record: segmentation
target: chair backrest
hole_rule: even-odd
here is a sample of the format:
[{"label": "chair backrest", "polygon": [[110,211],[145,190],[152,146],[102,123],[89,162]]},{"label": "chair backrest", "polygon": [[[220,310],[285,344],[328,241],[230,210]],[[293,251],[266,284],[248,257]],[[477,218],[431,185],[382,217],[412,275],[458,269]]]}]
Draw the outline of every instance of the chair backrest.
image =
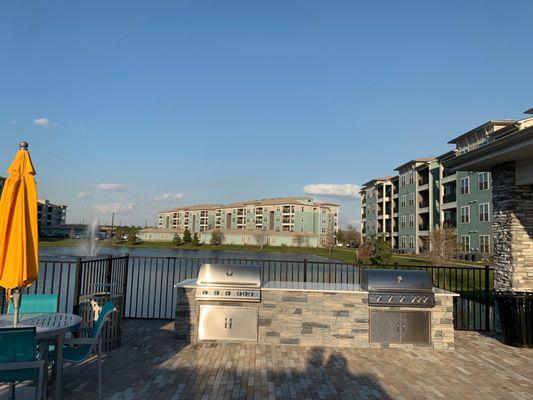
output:
[{"label": "chair backrest", "polygon": [[[0,364],[28,361],[34,361],[36,358],[36,331],[34,327],[31,328],[16,328],[0,329]],[[9,382],[29,380],[34,379],[35,373],[34,369],[24,369],[22,370],[12,370],[0,371],[0,382]]]},{"label": "chair backrest", "polygon": [[[59,298],[58,294],[36,294],[32,295],[21,295],[21,302],[19,310],[19,314],[45,314],[54,313],[58,312],[58,306]],[[12,303],[10,300],[8,307],[8,314],[14,314],[14,308]]]},{"label": "chair backrest", "polygon": [[98,318],[96,322],[94,323],[91,334],[91,337],[95,338],[98,337],[102,329],[107,318],[111,313],[116,311],[116,308],[113,302],[109,302],[105,303],[101,310]]}]

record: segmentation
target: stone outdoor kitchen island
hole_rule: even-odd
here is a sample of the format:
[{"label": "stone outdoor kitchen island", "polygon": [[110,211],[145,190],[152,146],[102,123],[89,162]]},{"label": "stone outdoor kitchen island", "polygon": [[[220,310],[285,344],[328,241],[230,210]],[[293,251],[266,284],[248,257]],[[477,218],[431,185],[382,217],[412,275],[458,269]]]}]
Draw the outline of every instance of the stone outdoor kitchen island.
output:
[{"label": "stone outdoor kitchen island", "polygon": [[[264,344],[280,344],[301,346],[350,347],[385,347],[422,346],[437,349],[451,349],[454,344],[453,313],[453,293],[434,288],[435,298],[435,308],[412,307],[369,307],[368,300],[369,293],[356,284],[277,282],[267,282],[261,288],[261,301],[256,303],[244,302],[231,302],[231,307],[245,307],[257,311],[257,329],[256,342]],[[213,300],[200,300],[196,298],[196,280],[190,279],[176,285],[177,295],[175,317],[175,330],[178,340],[193,343],[198,341],[200,310],[202,304],[213,306],[228,306],[228,302]],[[401,342],[393,340],[377,342],[371,339],[371,313],[375,318],[385,311],[400,318],[426,314],[428,327],[427,340],[406,342]],[[394,332],[400,329],[400,322],[390,327]]]}]

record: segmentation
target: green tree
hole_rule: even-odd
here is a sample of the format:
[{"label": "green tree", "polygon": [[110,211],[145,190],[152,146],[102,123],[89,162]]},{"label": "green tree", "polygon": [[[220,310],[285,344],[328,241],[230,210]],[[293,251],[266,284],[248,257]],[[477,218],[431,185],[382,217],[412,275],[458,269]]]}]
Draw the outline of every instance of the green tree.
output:
[{"label": "green tree", "polygon": [[223,235],[221,231],[219,230],[214,230],[211,235],[211,237],[210,241],[211,245],[215,245],[217,246],[222,244]]},{"label": "green tree", "polygon": [[192,240],[192,244],[195,246],[199,246],[200,244],[200,242],[198,234],[195,232],[193,235]]},{"label": "green tree", "polygon": [[178,246],[182,244],[182,240],[181,238],[177,233],[173,239],[173,244],[176,246]]},{"label": "green tree", "polygon": [[137,233],[139,229],[137,227],[133,226],[127,229],[127,238],[128,244],[133,245],[135,245],[137,240]]},{"label": "green tree", "polygon": [[392,255],[392,249],[389,242],[386,241],[382,235],[373,238],[373,252],[372,263],[379,265],[387,265],[391,263]]},{"label": "green tree", "polygon": [[183,234],[183,242],[186,243],[190,243],[192,239],[190,231],[186,228]]}]

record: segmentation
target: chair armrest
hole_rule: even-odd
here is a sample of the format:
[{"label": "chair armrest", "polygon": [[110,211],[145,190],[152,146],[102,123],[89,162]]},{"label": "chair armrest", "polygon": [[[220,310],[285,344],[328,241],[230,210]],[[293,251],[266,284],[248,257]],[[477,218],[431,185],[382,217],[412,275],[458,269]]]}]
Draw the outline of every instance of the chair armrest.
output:
[{"label": "chair armrest", "polygon": [[4,371],[26,369],[30,369],[41,368],[41,366],[44,366],[44,361],[40,360],[36,360],[34,361],[11,362],[7,363],[0,363],[0,371]]},{"label": "chair armrest", "polygon": [[65,338],[64,340],[64,344],[67,345],[90,344],[98,344],[98,339],[96,338]]}]

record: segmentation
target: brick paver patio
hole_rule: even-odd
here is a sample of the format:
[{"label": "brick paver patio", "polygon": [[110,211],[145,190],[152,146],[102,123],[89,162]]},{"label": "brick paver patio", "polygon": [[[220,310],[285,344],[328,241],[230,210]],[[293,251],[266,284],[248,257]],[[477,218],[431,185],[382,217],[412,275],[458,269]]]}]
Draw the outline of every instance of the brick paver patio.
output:
[{"label": "brick paver patio", "polygon": [[[473,332],[456,332],[456,351],[380,349],[304,348],[289,346],[273,346],[249,344],[214,344],[184,345],[175,341],[172,322],[127,320],[124,324],[123,347],[106,355],[104,367],[104,396],[109,399],[237,399],[289,398],[300,399],[429,399],[525,399],[533,397],[533,349],[519,349],[505,346],[495,339]],[[96,399],[97,383],[96,366],[93,359],[85,364],[65,367],[64,399]]]}]

